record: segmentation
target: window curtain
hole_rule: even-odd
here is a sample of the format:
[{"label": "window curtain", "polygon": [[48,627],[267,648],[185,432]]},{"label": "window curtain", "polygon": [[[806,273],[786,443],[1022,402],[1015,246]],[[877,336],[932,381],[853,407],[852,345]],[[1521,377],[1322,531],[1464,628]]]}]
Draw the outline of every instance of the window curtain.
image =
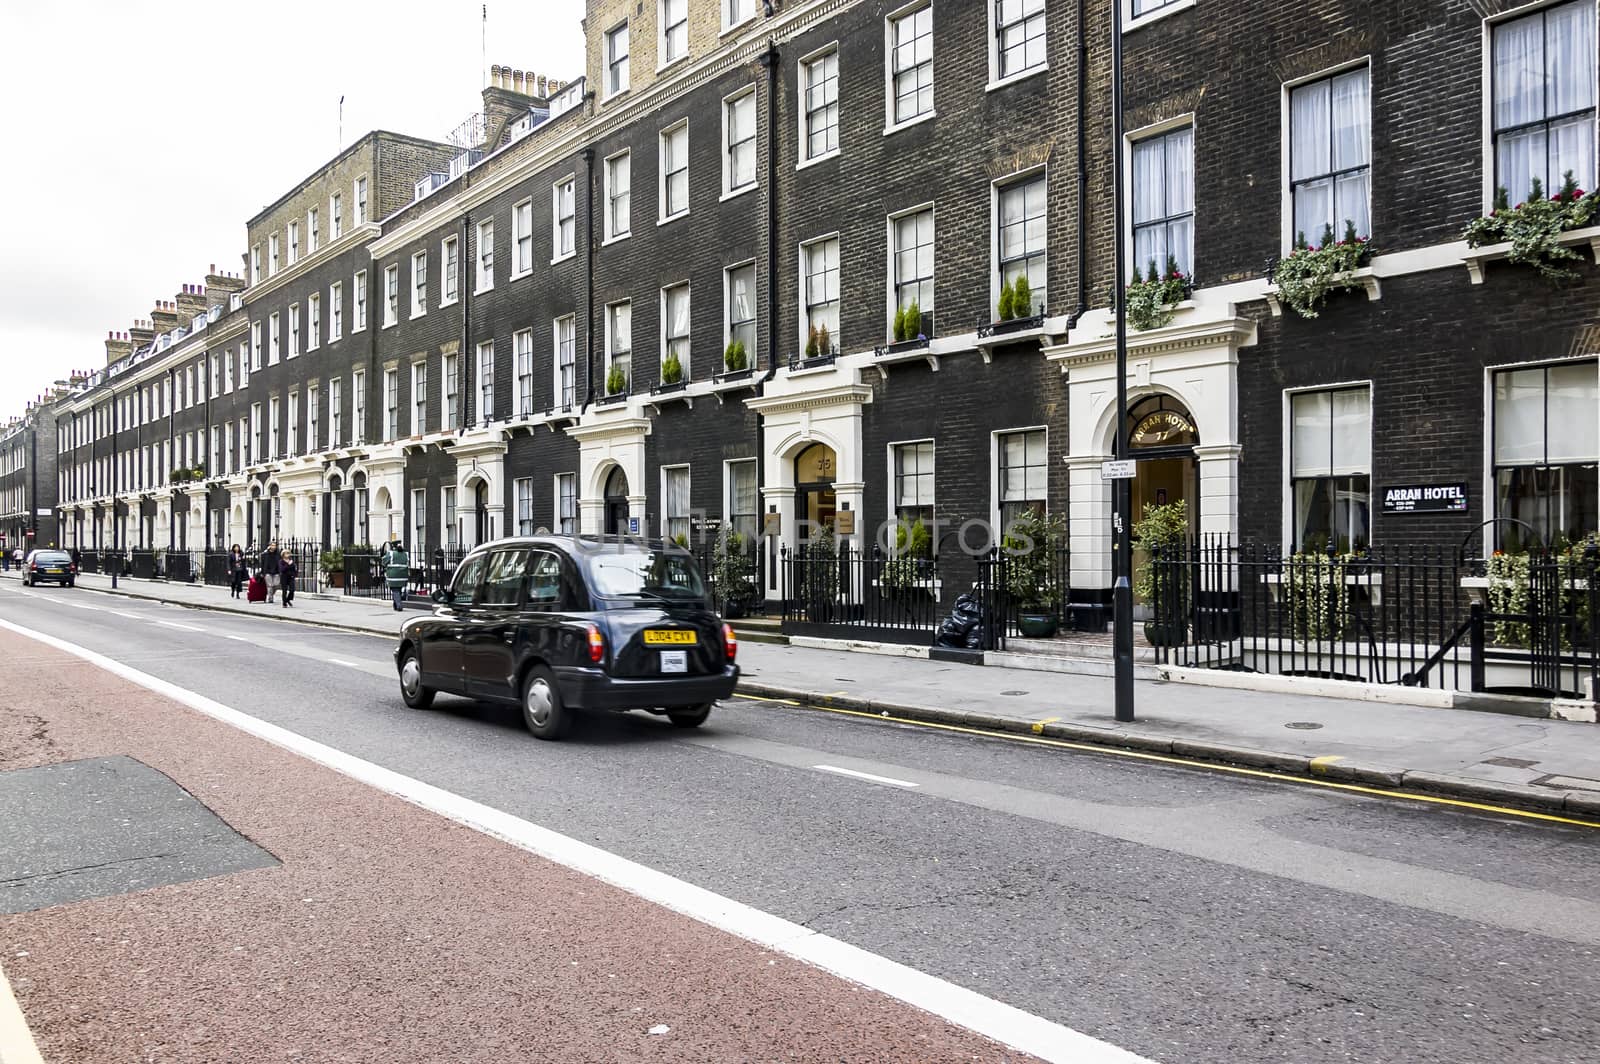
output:
[{"label": "window curtain", "polygon": [[1291,97],[1291,181],[1308,183],[1297,185],[1294,198],[1294,225],[1297,238],[1302,237],[1313,246],[1319,244],[1325,227],[1331,223],[1334,212],[1332,179],[1306,180],[1330,173],[1332,166],[1330,136],[1332,95],[1330,82],[1322,81],[1293,90]]},{"label": "window curtain", "polygon": [[1134,256],[1129,268],[1130,280],[1133,270],[1145,271],[1153,261],[1159,269],[1163,269],[1168,252],[1165,226],[1149,224],[1165,218],[1166,140],[1162,137],[1153,137],[1133,145],[1133,192]]},{"label": "window curtain", "polygon": [[1370,135],[1370,89],[1368,68],[1362,68],[1332,79],[1331,106],[1333,167],[1338,171],[1362,167],[1360,172],[1336,178],[1334,225],[1336,233],[1342,239],[1346,221],[1354,222],[1358,236],[1370,235],[1370,222],[1368,216],[1370,165],[1369,151]]},{"label": "window curtain", "polygon": [[[1498,24],[1493,31],[1493,121],[1497,130],[1537,121],[1544,116],[1544,19],[1539,15]],[[1513,205],[1526,199],[1534,176],[1543,177],[1545,157],[1545,135],[1541,128],[1498,137],[1496,144],[1497,182],[1506,188]]]},{"label": "window curtain", "polygon": [[1544,369],[1530,369],[1496,374],[1495,378],[1494,399],[1494,459],[1496,464],[1536,464],[1544,459],[1543,433],[1544,429]]},{"label": "window curtain", "polygon": [[1547,379],[1548,397],[1548,421],[1546,427],[1546,459],[1550,462],[1594,461],[1600,455],[1600,379],[1595,362],[1549,366]]},{"label": "window curtain", "polygon": [[[667,298],[668,326],[668,335],[673,338],[668,344],[668,353],[678,355],[681,360],[688,356],[690,323],[690,290],[686,285],[669,291]],[[689,367],[684,366],[685,373]]]},{"label": "window curtain", "polygon": [[[1167,228],[1167,253],[1176,259],[1179,267],[1186,275],[1192,272],[1193,183],[1193,128],[1189,127],[1172,132],[1165,137],[1165,179],[1164,186],[1167,216],[1171,219]],[[1165,269],[1165,254],[1157,265]]]}]

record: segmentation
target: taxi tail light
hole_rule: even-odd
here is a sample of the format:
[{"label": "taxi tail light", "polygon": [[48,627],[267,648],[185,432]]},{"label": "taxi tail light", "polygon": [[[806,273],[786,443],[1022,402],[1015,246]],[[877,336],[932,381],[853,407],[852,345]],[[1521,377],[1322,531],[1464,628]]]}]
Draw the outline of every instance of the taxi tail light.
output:
[{"label": "taxi tail light", "polygon": [[723,628],[723,634],[726,659],[732,663],[737,657],[738,644],[736,635],[730,624],[724,623]]},{"label": "taxi tail light", "polygon": [[588,654],[592,663],[599,664],[603,662],[605,654],[605,641],[599,627],[591,624],[588,628]]}]

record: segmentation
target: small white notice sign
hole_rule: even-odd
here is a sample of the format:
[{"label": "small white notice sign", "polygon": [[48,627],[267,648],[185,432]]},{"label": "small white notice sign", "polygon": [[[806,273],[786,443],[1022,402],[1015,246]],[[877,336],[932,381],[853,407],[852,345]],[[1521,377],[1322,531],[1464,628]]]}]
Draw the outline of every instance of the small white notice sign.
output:
[{"label": "small white notice sign", "polygon": [[1136,460],[1107,460],[1102,463],[1101,476],[1103,480],[1130,479],[1136,477]]}]

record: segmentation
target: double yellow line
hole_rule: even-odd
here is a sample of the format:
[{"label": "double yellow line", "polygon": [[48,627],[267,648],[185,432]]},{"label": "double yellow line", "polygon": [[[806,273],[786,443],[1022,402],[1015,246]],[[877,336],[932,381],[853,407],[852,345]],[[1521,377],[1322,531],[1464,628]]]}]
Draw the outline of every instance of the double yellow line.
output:
[{"label": "double yellow line", "polygon": [[1250,768],[1156,753],[1049,738],[1041,735],[1043,726],[1059,718],[1047,718],[1033,724],[1033,735],[919,720],[886,714],[815,705],[792,700],[738,693],[735,697],[744,700],[776,704],[883,723],[891,723],[947,732],[1176,766],[1369,796],[1449,807],[1543,822],[1600,830],[1599,822],[1409,791],[1339,782],[1263,769]]}]

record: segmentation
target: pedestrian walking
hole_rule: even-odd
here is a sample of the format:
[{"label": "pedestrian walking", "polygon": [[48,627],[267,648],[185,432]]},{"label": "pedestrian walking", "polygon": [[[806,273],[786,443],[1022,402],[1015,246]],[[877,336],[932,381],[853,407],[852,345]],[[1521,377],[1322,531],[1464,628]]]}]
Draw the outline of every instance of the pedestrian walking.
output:
[{"label": "pedestrian walking", "polygon": [[410,559],[403,543],[397,541],[392,544],[385,560],[385,577],[393,602],[394,610],[399,611],[403,610],[403,602],[406,588],[409,582]]},{"label": "pedestrian walking", "polygon": [[284,608],[290,607],[293,601],[298,573],[298,567],[292,553],[286,553],[281,556],[279,575],[282,592],[282,604]]},{"label": "pedestrian walking", "polygon": [[280,587],[281,554],[275,540],[270,542],[267,548],[262,554],[261,563],[262,574],[267,588],[267,600],[271,602]]},{"label": "pedestrian walking", "polygon": [[236,599],[242,597],[244,590],[244,586],[248,578],[248,566],[245,555],[239,544],[235,543],[231,548],[228,557],[228,570],[232,597]]}]

